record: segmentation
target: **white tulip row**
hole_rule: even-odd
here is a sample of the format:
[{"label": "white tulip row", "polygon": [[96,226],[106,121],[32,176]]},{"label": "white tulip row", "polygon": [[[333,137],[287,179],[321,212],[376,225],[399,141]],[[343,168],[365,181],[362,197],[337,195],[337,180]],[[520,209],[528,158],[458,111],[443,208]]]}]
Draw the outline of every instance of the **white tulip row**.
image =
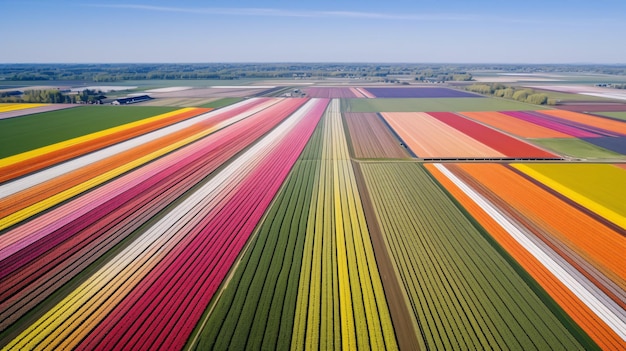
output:
[{"label": "white tulip row", "polygon": [[626,312],[609,297],[555,252],[545,245],[539,245],[539,240],[533,240],[530,234],[518,227],[513,221],[502,214],[495,206],[453,174],[441,163],[434,166],[439,170],[487,213],[521,245],[549,270],[556,277],[582,301],[603,321],[624,340],[626,340]]}]

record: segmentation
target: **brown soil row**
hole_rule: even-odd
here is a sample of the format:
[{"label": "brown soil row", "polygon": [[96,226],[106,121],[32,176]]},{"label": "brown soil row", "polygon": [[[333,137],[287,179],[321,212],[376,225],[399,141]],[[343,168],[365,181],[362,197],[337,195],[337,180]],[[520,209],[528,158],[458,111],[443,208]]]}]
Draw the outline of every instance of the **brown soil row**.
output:
[{"label": "brown soil row", "polygon": [[382,232],[381,232],[376,219],[375,209],[372,202],[360,167],[357,163],[353,162],[353,167],[358,188],[361,198],[372,243],[386,298],[389,308],[398,344],[400,350],[420,350],[416,332],[413,327],[412,315],[406,303],[400,283],[393,267],[393,263],[385,244]]},{"label": "brown soil row", "polygon": [[362,113],[346,112],[344,114],[351,139],[351,145],[354,150],[354,157],[359,158],[408,158],[409,156],[405,150],[383,122],[375,113]]}]

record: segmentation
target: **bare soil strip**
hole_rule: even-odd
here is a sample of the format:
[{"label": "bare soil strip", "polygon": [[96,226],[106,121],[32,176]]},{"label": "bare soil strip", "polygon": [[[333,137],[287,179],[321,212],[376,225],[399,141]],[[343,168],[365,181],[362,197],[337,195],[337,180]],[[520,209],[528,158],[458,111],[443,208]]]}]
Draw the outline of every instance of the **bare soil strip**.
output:
[{"label": "bare soil strip", "polygon": [[377,222],[374,208],[360,167],[354,160],[352,163],[359,192],[362,194],[361,198],[369,231],[385,294],[389,308],[398,344],[400,350],[420,350],[419,343],[417,339],[416,332],[413,327],[414,323],[399,282],[381,232]]}]

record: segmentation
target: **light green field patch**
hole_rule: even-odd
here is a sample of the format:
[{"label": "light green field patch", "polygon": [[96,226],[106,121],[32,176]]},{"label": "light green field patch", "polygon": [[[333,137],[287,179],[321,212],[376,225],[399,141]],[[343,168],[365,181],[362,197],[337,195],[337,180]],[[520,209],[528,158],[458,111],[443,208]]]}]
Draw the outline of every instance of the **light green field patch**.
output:
[{"label": "light green field patch", "polygon": [[407,112],[472,111],[490,111],[513,110],[532,110],[543,109],[538,106],[509,100],[490,98],[379,98],[375,99],[346,99],[346,103],[343,105],[347,112]]},{"label": "light green field patch", "polygon": [[554,139],[532,139],[531,142],[537,145],[556,152],[559,154],[577,158],[594,159],[605,159],[624,158],[624,156],[614,152],[592,144],[582,140],[573,138],[556,138]]},{"label": "light green field patch", "polygon": [[233,104],[239,102],[243,100],[243,98],[239,97],[226,97],[228,98],[223,98],[209,103],[198,106],[198,107],[209,108],[215,108],[213,109],[219,108]]},{"label": "light green field patch", "polygon": [[142,103],[138,106],[159,106],[182,107],[196,107],[204,105],[212,102],[219,99],[217,98],[158,98]]}]

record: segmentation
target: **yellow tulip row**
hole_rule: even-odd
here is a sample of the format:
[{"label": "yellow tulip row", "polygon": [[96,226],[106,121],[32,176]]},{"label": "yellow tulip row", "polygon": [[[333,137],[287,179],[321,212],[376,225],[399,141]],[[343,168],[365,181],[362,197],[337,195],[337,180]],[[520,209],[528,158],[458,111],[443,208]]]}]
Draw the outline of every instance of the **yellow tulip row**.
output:
[{"label": "yellow tulip row", "polygon": [[19,103],[10,103],[6,104],[0,104],[0,113],[5,112],[21,110],[31,108],[45,106],[48,104],[41,104],[23,103],[25,104]]},{"label": "yellow tulip row", "polygon": [[323,119],[324,134],[321,170],[309,217],[294,326],[292,349],[342,349],[397,349],[396,339],[369,235],[352,165],[350,159],[339,107],[339,100],[334,99],[330,104]]},{"label": "yellow tulip row", "polygon": [[134,127],[146,124],[178,114],[193,110],[195,108],[184,108],[152,117],[129,123],[96,132],[71,139],[25,152],[15,155],[0,159],[0,167],[4,167],[36,157],[64,149],[75,145],[84,143],[96,139],[107,136],[114,133],[130,129]]},{"label": "yellow tulip row", "polygon": [[516,164],[514,167],[558,192],[575,202],[610,221],[626,230],[626,204],[624,200],[626,196],[626,170],[617,167],[609,164]]},{"label": "yellow tulip row", "polygon": [[[218,203],[229,196],[240,180],[252,171],[263,158],[258,155],[266,150],[260,147],[260,151],[252,149],[231,163],[230,167],[218,174],[209,182],[186,199],[184,203],[176,207],[157,223],[146,229],[144,233],[72,291],[51,309],[27,328],[2,350],[43,348],[44,349],[73,349],[111,312],[180,241],[187,233],[181,226],[192,228],[191,219],[199,221]],[[244,117],[285,100],[272,99],[228,120],[206,128],[202,131],[129,163],[125,166],[95,177],[92,182],[86,182],[75,188],[92,186],[113,178],[114,172],[122,173],[210,134]],[[206,148],[215,140],[203,139],[202,142],[191,145],[187,148],[171,154],[148,166],[158,169],[199,150]],[[129,178],[143,174],[146,168],[142,168],[133,173],[127,174]],[[187,213],[191,207],[197,212]],[[273,137],[278,140],[279,132]],[[193,202],[196,206],[186,205]],[[58,195],[64,196],[65,192]]]},{"label": "yellow tulip row", "polygon": [[[158,158],[179,148],[215,132],[218,127],[208,128],[201,132],[174,143],[168,145],[164,145],[164,147],[109,171],[95,176],[89,180],[77,185],[34,204],[0,219],[0,230],[7,228],[20,222],[34,215],[50,208],[58,204],[110,180],[118,176]],[[58,143],[39,149],[52,148],[57,147]],[[103,132],[93,133],[98,134]]]}]

